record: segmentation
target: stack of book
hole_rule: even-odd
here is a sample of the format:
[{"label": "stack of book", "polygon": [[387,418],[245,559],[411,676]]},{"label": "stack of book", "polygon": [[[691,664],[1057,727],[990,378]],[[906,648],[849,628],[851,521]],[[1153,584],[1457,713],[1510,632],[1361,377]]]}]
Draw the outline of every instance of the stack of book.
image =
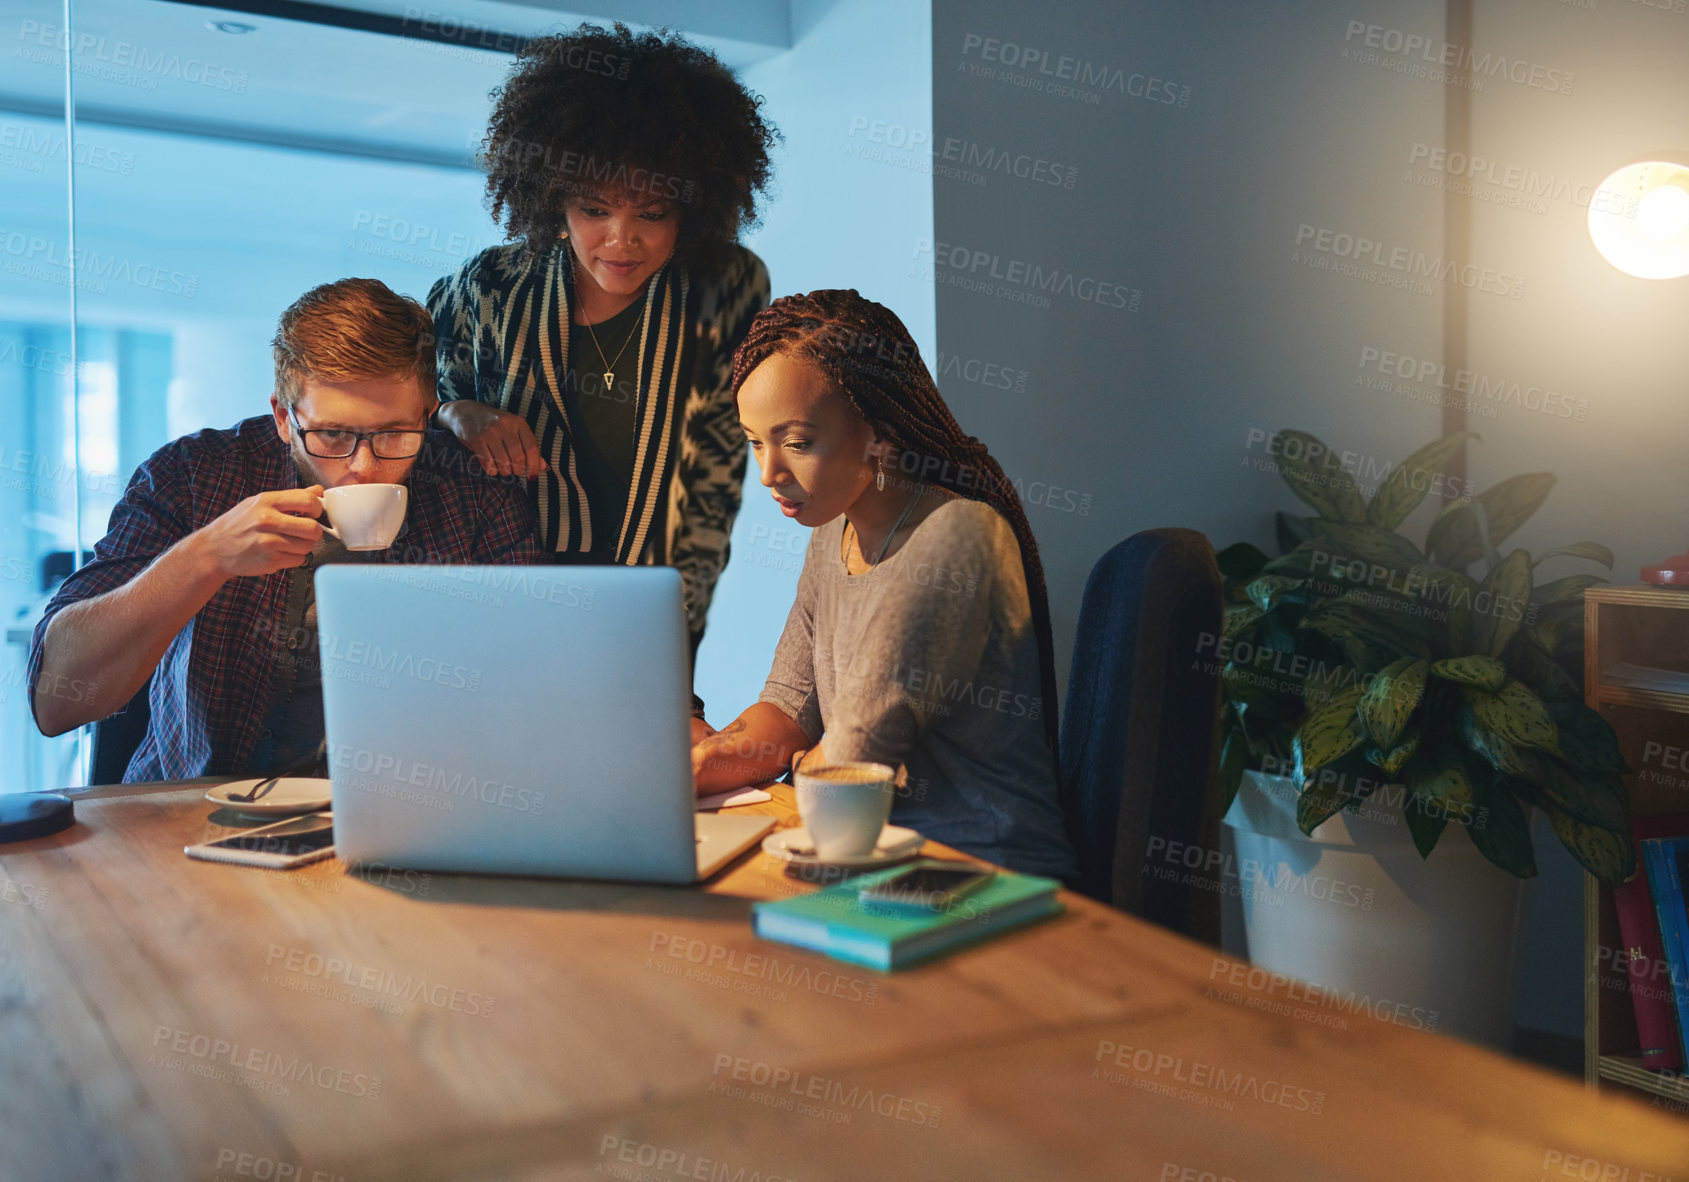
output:
[{"label": "stack of book", "polygon": [[842,960],[885,971],[901,968],[1060,912],[1063,907],[1056,895],[1062,884],[1052,879],[999,871],[988,884],[937,912],[887,910],[859,900],[859,891],[902,872],[895,868],[862,876],[810,894],[776,902],[760,902],[753,905],[754,930],[759,937],[817,951]]},{"label": "stack of book", "polygon": [[1689,880],[1689,814],[1634,818],[1633,832],[1637,842],[1638,874],[1612,893],[1625,955],[1624,962],[1638,1029],[1643,1066],[1654,1071],[1679,1070],[1689,1059],[1689,912],[1684,889]]}]

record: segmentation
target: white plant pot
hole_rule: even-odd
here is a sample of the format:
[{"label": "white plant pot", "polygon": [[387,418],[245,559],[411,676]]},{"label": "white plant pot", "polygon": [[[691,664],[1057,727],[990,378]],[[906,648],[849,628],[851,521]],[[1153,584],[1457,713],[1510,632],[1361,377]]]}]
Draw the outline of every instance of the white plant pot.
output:
[{"label": "white plant pot", "polygon": [[1428,861],[1417,853],[1400,806],[1401,787],[1380,788],[1356,813],[1339,813],[1305,837],[1295,825],[1296,783],[1291,778],[1248,771],[1224,823],[1233,842],[1249,960],[1261,968],[1319,986],[1324,1011],[1361,1013],[1507,1050],[1512,1038],[1513,962],[1523,882],[1485,860],[1461,825],[1451,820]]}]

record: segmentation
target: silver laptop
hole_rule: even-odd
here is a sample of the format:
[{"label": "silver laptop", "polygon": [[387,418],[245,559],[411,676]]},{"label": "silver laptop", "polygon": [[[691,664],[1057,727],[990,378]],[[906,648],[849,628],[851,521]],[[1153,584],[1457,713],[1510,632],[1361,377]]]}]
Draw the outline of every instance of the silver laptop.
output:
[{"label": "silver laptop", "polygon": [[767,816],[697,814],[691,776],[687,640],[678,571],[663,567],[330,565],[315,575],[325,717],[337,852],[344,860],[429,870],[685,883],[706,878],[760,839],[775,823]]}]

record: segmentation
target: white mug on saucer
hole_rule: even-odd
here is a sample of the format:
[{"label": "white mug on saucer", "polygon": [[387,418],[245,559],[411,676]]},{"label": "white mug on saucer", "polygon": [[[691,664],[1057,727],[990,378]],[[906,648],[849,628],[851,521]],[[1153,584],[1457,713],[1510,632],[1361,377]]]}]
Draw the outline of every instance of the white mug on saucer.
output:
[{"label": "white mug on saucer", "polygon": [[386,549],[391,545],[403,523],[408,502],[408,488],[401,484],[367,483],[343,485],[325,490],[322,498],[326,516],[333,525],[323,524],[324,532],[336,538],[350,551],[368,551]]},{"label": "white mug on saucer", "polygon": [[874,850],[887,821],[894,793],[895,770],[886,765],[868,762],[840,762],[798,771],[795,777],[797,805],[805,828],[814,843],[816,856],[822,860],[864,856]]}]

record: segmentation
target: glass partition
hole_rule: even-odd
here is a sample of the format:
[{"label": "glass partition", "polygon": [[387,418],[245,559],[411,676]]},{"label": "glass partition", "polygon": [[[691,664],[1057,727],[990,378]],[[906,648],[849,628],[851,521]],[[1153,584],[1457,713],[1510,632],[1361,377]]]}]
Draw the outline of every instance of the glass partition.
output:
[{"label": "glass partition", "polygon": [[[504,240],[483,204],[483,177],[473,160],[497,89],[522,38],[612,14],[450,1],[423,7],[359,0],[343,5],[278,5],[261,0],[211,7],[193,0],[0,0],[0,12],[16,12],[0,96],[0,566],[0,605],[8,623],[0,706],[0,791],[65,787],[89,775],[90,728],[50,741],[35,731],[23,686],[29,639],[51,589],[99,539],[134,469],[169,439],[266,413],[273,380],[269,341],[279,312],[312,285],[349,276],[373,276],[416,298],[483,248]],[[931,87],[924,6],[909,7],[909,62],[837,49],[865,37],[864,6],[850,2],[797,29],[779,5],[701,6],[680,30],[739,71],[785,133],[763,223],[744,240],[769,266],[776,294],[822,286],[854,286],[890,301],[930,344],[931,288],[905,276],[908,244],[931,236],[930,181],[842,156],[868,115],[858,95],[877,93],[896,111],[921,113]],[[782,522],[751,467],[728,572],[719,588],[696,678],[718,722],[736,715],[760,689],[797,578]],[[846,225],[890,188],[910,215],[869,241],[834,235],[823,258],[814,227]]]},{"label": "glass partition", "polygon": [[7,621],[4,682],[0,684],[0,791],[49,789],[85,781],[91,749],[90,728],[51,740],[33,726],[24,685],[29,638],[53,586],[105,532],[114,505],[137,465],[175,436],[268,413],[273,370],[268,343],[279,311],[312,285],[351,275],[378,277],[398,291],[423,299],[432,282],[496,239],[472,158],[486,119],[487,95],[504,75],[514,37],[488,45],[441,43],[399,17],[320,24],[156,0],[72,0],[68,28],[60,0],[32,0],[12,28],[17,48],[0,91],[0,251],[0,607]]},{"label": "glass partition", "polygon": [[7,70],[0,85],[0,615],[4,620],[5,644],[0,653],[0,793],[77,782],[79,736],[43,739],[30,720],[25,674],[29,636],[49,591],[73,567],[84,506],[100,495],[99,479],[79,468],[83,427],[94,407],[79,398],[72,335],[72,282],[79,294],[88,286],[79,269],[74,278],[69,189],[75,152],[66,119],[66,40],[60,0],[28,0],[4,5]]}]

